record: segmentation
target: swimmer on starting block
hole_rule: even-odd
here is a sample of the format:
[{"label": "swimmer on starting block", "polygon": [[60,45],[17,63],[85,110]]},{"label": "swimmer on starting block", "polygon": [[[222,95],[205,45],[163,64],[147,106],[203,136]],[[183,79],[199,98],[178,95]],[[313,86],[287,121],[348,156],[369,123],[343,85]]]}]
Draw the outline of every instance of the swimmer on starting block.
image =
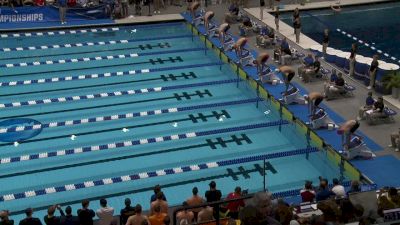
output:
[{"label": "swimmer on starting block", "polygon": [[289,94],[288,93],[289,87],[295,88],[297,89],[291,82],[295,75],[295,71],[292,67],[288,66],[281,66],[279,69],[280,72],[282,72],[284,76],[285,90],[283,93],[285,95]]},{"label": "swimmer on starting block", "polygon": [[307,96],[305,98],[308,102],[308,104],[310,116],[312,116],[316,114],[317,109],[322,109],[319,105],[323,100],[324,99],[324,95],[319,92],[312,92]]},{"label": "swimmer on starting block", "polygon": [[259,77],[259,81],[260,80],[264,83],[273,83],[278,81],[280,80],[276,77],[274,75],[270,68],[267,64],[267,62],[269,58],[269,54],[267,53],[260,53],[254,62],[257,67],[257,73]]},{"label": "swimmer on starting block", "polygon": [[190,12],[192,16],[192,21],[194,24],[195,20],[196,20],[201,18],[201,17],[199,18],[198,14],[197,16],[196,13],[197,9],[200,7],[200,3],[196,1],[192,3],[188,8],[188,9]]},{"label": "swimmer on starting block", "polygon": [[338,134],[342,135],[342,145],[345,151],[351,149],[351,140],[353,136],[362,139],[362,136],[355,134],[355,131],[359,128],[360,124],[358,121],[354,120],[348,120],[338,128]]},{"label": "swimmer on starting block", "polygon": [[352,159],[357,157],[361,157],[369,159],[376,156],[367,148],[367,147],[363,141],[362,142],[362,137],[354,133],[359,128],[360,124],[358,121],[354,120],[349,120],[339,127],[338,131],[338,134],[342,135],[342,142],[344,153],[343,151],[344,156],[348,159]]},{"label": "swimmer on starting block", "polygon": [[205,30],[207,35],[210,35],[210,31],[216,28],[215,25],[211,24],[211,28],[210,26],[210,22],[211,20],[214,16],[214,12],[212,11],[207,11],[204,16],[204,22]]},{"label": "swimmer on starting block", "polygon": [[245,38],[241,38],[233,45],[233,49],[235,49],[235,52],[237,56],[239,59],[239,63],[243,66],[248,66],[246,65],[254,66],[254,59],[249,50],[245,48],[245,46],[248,40]]},{"label": "swimmer on starting block", "polygon": [[219,26],[218,30],[218,34],[221,45],[223,46],[225,51],[231,49],[234,43],[234,41],[232,37],[227,33],[230,28],[230,25],[227,23],[223,23]]}]

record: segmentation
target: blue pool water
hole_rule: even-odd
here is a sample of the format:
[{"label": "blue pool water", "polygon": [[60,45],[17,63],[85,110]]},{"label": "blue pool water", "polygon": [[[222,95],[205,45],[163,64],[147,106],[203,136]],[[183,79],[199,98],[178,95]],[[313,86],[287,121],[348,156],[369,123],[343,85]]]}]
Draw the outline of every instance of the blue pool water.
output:
[{"label": "blue pool water", "polygon": [[[382,50],[381,59],[388,62],[399,64],[400,56],[400,44],[398,40],[400,39],[400,19],[398,15],[400,10],[400,1],[394,3],[390,3],[369,5],[353,7],[345,7],[339,14],[334,14],[332,9],[303,11],[301,14],[302,28],[302,32],[319,43],[322,43],[323,31],[326,28],[330,29],[330,47],[344,51],[350,51],[351,44],[360,40],[372,45],[368,47],[363,44],[358,43],[360,54],[369,57],[377,53],[377,50]],[[291,14],[284,14],[282,17],[287,24],[292,25],[291,18]],[[339,28],[342,31],[346,31],[346,35],[335,30]],[[353,35],[350,39],[347,34]],[[390,56],[384,56],[385,52]],[[353,40],[354,36],[358,40]],[[376,50],[372,50],[373,46]],[[395,57],[394,61],[391,57]]]},{"label": "blue pool water", "polygon": [[[198,186],[202,195],[211,180],[215,180],[224,194],[230,193],[236,185],[253,192],[262,189],[263,179],[262,172],[263,162],[253,157],[307,148],[307,139],[290,123],[276,123],[282,119],[269,101],[259,101],[256,94],[245,81],[238,80],[230,65],[224,63],[196,37],[192,38],[191,34],[184,23],[161,24],[120,27],[118,31],[88,31],[83,33],[69,32],[38,36],[2,37],[0,42],[3,52],[0,56],[0,150],[0,208],[9,209],[17,220],[21,218],[21,212],[28,207],[38,208],[37,216],[42,216],[49,205],[56,203],[73,205],[74,210],[78,208],[81,199],[87,198],[95,200],[106,196],[112,206],[119,210],[124,199],[128,197],[148,208],[153,185],[162,184],[170,205],[180,204],[190,193],[193,186]],[[339,168],[328,160],[324,151],[314,153],[275,158],[267,161],[267,188],[272,191],[282,191],[301,187],[306,179],[317,182],[319,175],[331,179],[340,176]],[[93,208],[99,207],[95,202]]]}]

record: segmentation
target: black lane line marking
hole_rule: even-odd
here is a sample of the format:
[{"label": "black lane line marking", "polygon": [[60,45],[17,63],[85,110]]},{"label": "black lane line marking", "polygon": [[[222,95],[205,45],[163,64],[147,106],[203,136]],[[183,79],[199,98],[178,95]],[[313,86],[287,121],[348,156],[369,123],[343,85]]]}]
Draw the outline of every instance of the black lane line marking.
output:
[{"label": "black lane line marking", "polygon": [[[85,88],[100,87],[112,86],[131,83],[138,83],[143,82],[160,80],[166,82],[168,81],[168,78],[172,80],[178,80],[177,78],[191,79],[190,78],[190,76],[189,76],[184,73],[181,75],[168,74],[170,75],[166,77],[166,75],[160,75],[160,78],[153,78],[138,80],[120,82],[104,84],[91,85],[81,86],[77,87],[63,88],[48,90],[35,91],[27,92],[22,92],[10,94],[6,94],[0,95],[0,97],[18,96],[21,95],[30,94],[45,93],[61,91],[74,90]],[[192,74],[192,78],[197,78],[197,77],[193,72],[189,72],[189,74]]]},{"label": "black lane line marking", "polygon": [[[212,176],[199,178],[178,182],[167,184],[163,184],[163,188],[175,187],[176,186],[189,184],[197,182],[205,181],[210,180],[215,180],[227,177],[232,177],[232,174],[228,173],[222,173],[224,174],[214,175]],[[89,198],[87,199],[91,201],[95,200],[98,200],[102,198],[110,198],[120,196],[148,191],[153,190],[155,186],[150,186],[152,187],[146,187],[134,190],[124,192],[120,192],[112,194]],[[206,147],[209,145],[207,144],[197,144],[199,145],[194,145],[169,149],[168,150],[172,152],[173,151],[185,150],[189,147],[194,148]],[[65,202],[59,205],[64,206],[81,203],[82,199],[78,200],[77,200]],[[23,210],[19,210],[21,211],[14,211],[9,214],[11,215],[15,215],[22,214],[26,211]],[[36,210],[44,210],[48,208],[50,206],[43,206],[39,207],[35,207]],[[241,172],[233,172],[234,175],[241,175]],[[135,155],[130,157],[139,157]],[[144,154],[152,154],[150,153],[141,153]],[[257,172],[255,168],[253,172]],[[164,151],[168,151],[166,150],[161,150]]]},{"label": "black lane line marking", "polygon": [[[189,114],[188,118],[184,118],[171,120],[166,121],[149,123],[137,125],[127,126],[120,127],[94,131],[78,133],[74,133],[74,135],[78,136],[82,136],[101,133],[121,130],[124,128],[130,129],[134,128],[138,128],[151,126],[167,124],[177,122],[191,121],[194,123],[192,119],[193,115],[194,114]],[[67,138],[71,136],[71,134],[67,134],[69,135],[62,135],[43,138],[33,139],[23,141],[19,142],[20,144],[25,143],[29,143],[43,141],[57,139],[63,138]],[[228,115],[229,117],[226,118],[230,118],[230,116],[225,110],[223,110],[224,112],[219,113],[213,110],[211,115],[202,116],[204,117],[204,118],[203,122],[207,122],[207,119],[215,117],[217,120],[223,115]],[[9,142],[11,143],[6,143],[0,144],[0,147],[5,146],[10,146],[14,144],[15,143]]]},{"label": "black lane line marking", "polygon": [[[146,44],[144,45],[140,45],[133,47],[120,48],[110,49],[104,48],[104,49],[88,51],[81,52],[65,53],[61,53],[45,55],[38,55],[26,56],[16,57],[4,58],[0,58],[0,60],[11,60],[29,58],[39,57],[38,58],[66,55],[83,54],[99,52],[105,53],[103,52],[111,52],[121,50],[137,49],[146,50],[146,48],[150,49],[158,47],[163,48],[167,48],[171,47],[170,43],[166,42],[164,43],[159,43],[155,45]],[[79,47],[73,47],[65,48],[67,47],[58,48],[59,49],[64,49],[81,48]],[[112,46],[116,46],[118,44],[107,44]],[[102,45],[95,45],[98,46],[106,47],[108,46]],[[81,46],[84,47],[94,47],[92,46]],[[45,50],[39,48],[35,50]],[[51,48],[51,50],[57,49],[57,48]],[[117,43],[120,44],[126,44],[124,43]],[[50,49],[45,49],[48,50]],[[17,52],[19,51],[14,51]]]},{"label": "black lane line marking", "polygon": [[193,93],[194,94],[189,94],[186,92],[182,92],[182,96],[177,93],[171,94],[174,95],[170,97],[166,97],[150,99],[135,101],[125,102],[119,103],[94,106],[77,108],[64,110],[50,111],[48,112],[36,113],[17,115],[4,117],[0,117],[0,120],[5,119],[24,117],[28,117],[40,115],[44,115],[56,113],[60,113],[76,111],[91,109],[94,109],[110,107],[123,105],[127,105],[141,103],[160,101],[172,99],[177,99],[175,100],[181,101],[184,96],[186,100],[190,100],[192,96],[193,97],[198,96],[202,99],[205,95],[206,96],[212,97],[213,96],[209,90],[204,88],[204,92],[198,91],[198,90]]}]

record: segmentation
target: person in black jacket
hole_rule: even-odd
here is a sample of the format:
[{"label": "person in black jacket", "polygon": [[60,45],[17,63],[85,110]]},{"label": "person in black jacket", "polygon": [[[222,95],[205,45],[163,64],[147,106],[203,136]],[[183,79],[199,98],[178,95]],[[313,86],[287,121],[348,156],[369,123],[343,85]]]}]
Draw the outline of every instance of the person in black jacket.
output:
[{"label": "person in black jacket", "polygon": [[93,219],[95,216],[95,212],[91,209],[88,208],[90,203],[89,200],[83,200],[82,203],[82,209],[79,209],[77,212],[79,219],[81,225],[93,225]]},{"label": "person in black jacket", "polygon": [[212,202],[221,200],[222,193],[221,192],[221,191],[216,189],[216,185],[215,181],[211,181],[209,185],[210,189],[211,190],[206,191],[205,195],[207,203],[208,202]]},{"label": "person in black jacket", "polygon": [[59,205],[53,205],[55,206],[50,206],[48,209],[48,213],[45,217],[44,215],[44,221],[46,225],[60,225],[60,217],[56,216],[53,216],[57,208],[62,216],[64,216],[64,212],[63,211]]},{"label": "person in black jacket", "polygon": [[125,225],[129,217],[135,215],[135,208],[131,206],[131,200],[128,198],[126,198],[125,201],[125,208],[121,209],[120,214],[120,225]]},{"label": "person in black jacket", "polygon": [[60,225],[80,225],[80,222],[78,217],[72,215],[72,210],[71,206],[67,206],[65,210],[66,215],[62,215],[60,219]]},{"label": "person in black jacket", "polygon": [[33,209],[31,208],[29,208],[25,210],[26,218],[20,221],[19,225],[42,225],[41,221],[40,220],[40,219],[33,217],[32,218],[33,213]]}]

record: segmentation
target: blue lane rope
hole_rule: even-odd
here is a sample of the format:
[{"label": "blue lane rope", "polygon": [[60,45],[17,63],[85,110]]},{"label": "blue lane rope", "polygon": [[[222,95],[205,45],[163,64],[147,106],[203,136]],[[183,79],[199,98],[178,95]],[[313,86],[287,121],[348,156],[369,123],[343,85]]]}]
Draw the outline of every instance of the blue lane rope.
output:
[{"label": "blue lane rope", "polygon": [[153,37],[145,38],[117,40],[101,41],[95,42],[73,43],[64,44],[48,45],[34,46],[22,47],[4,48],[0,48],[0,52],[11,52],[20,51],[39,50],[54,49],[71,48],[75,47],[94,46],[112,45],[121,44],[127,44],[131,43],[147,41],[160,40],[174,39],[191,37],[191,35],[175,35],[175,36]]},{"label": "blue lane rope", "polygon": [[77,96],[71,96],[55,98],[47,99],[35,100],[31,100],[18,102],[6,103],[0,104],[0,109],[5,108],[12,108],[16,107],[37,105],[46,104],[66,102],[83,100],[103,98],[109,97],[120,96],[132,95],[148,93],[159,92],[170,90],[197,87],[215,85],[219,85],[233,83],[237,82],[240,79],[229,79],[227,80],[222,80],[206,82],[189,84],[177,85],[161,87],[145,88],[133,90],[129,90],[119,91],[104,93],[97,93],[85,95]]},{"label": "blue lane rope", "polygon": [[153,171],[132,174],[121,176],[88,181],[72,184],[68,184],[61,186],[50,187],[11,194],[6,194],[0,197],[0,202],[10,201],[20,199],[50,194],[76,190],[99,186],[114,184],[162,176],[177,174],[208,169],[221,167],[245,163],[263,160],[268,160],[276,158],[300,155],[317,152],[320,151],[314,147],[299,149],[277,153],[265,154],[219,161],[190,165],[164,169]]},{"label": "blue lane rope", "polygon": [[0,134],[26,131],[30,130],[34,130],[59,127],[79,125],[82,124],[93,123],[107,121],[125,119],[138,117],[142,117],[154,115],[173,113],[180,112],[195,110],[209,108],[218,107],[251,103],[263,100],[260,98],[252,98],[248,99],[215,103],[191,106],[170,108],[153,110],[148,111],[136,112],[132,112],[124,114],[109,115],[105,116],[87,118],[75,120],[62,121],[45,123],[33,125],[4,128],[0,128]]},{"label": "blue lane rope", "polygon": [[14,63],[0,64],[0,67],[5,68],[23,67],[34,66],[47,65],[72,63],[85,62],[93,61],[108,60],[118,59],[133,58],[144,56],[155,55],[186,52],[202,51],[205,49],[203,48],[190,48],[188,49],[182,49],[162,51],[152,52],[135,53],[125,54],[114,55],[102,56],[98,56],[78,58],[67,59],[51,60],[42,61],[26,62]]},{"label": "blue lane rope", "polygon": [[137,70],[121,71],[102,73],[75,75],[59,77],[46,78],[29,80],[24,80],[4,82],[0,82],[0,86],[16,86],[36,84],[51,83],[70,81],[103,78],[110,77],[123,76],[148,73],[172,70],[185,69],[200,67],[215,66],[223,65],[223,63],[203,63],[201,64],[196,64],[180,66],[168,67],[141,69]]}]

